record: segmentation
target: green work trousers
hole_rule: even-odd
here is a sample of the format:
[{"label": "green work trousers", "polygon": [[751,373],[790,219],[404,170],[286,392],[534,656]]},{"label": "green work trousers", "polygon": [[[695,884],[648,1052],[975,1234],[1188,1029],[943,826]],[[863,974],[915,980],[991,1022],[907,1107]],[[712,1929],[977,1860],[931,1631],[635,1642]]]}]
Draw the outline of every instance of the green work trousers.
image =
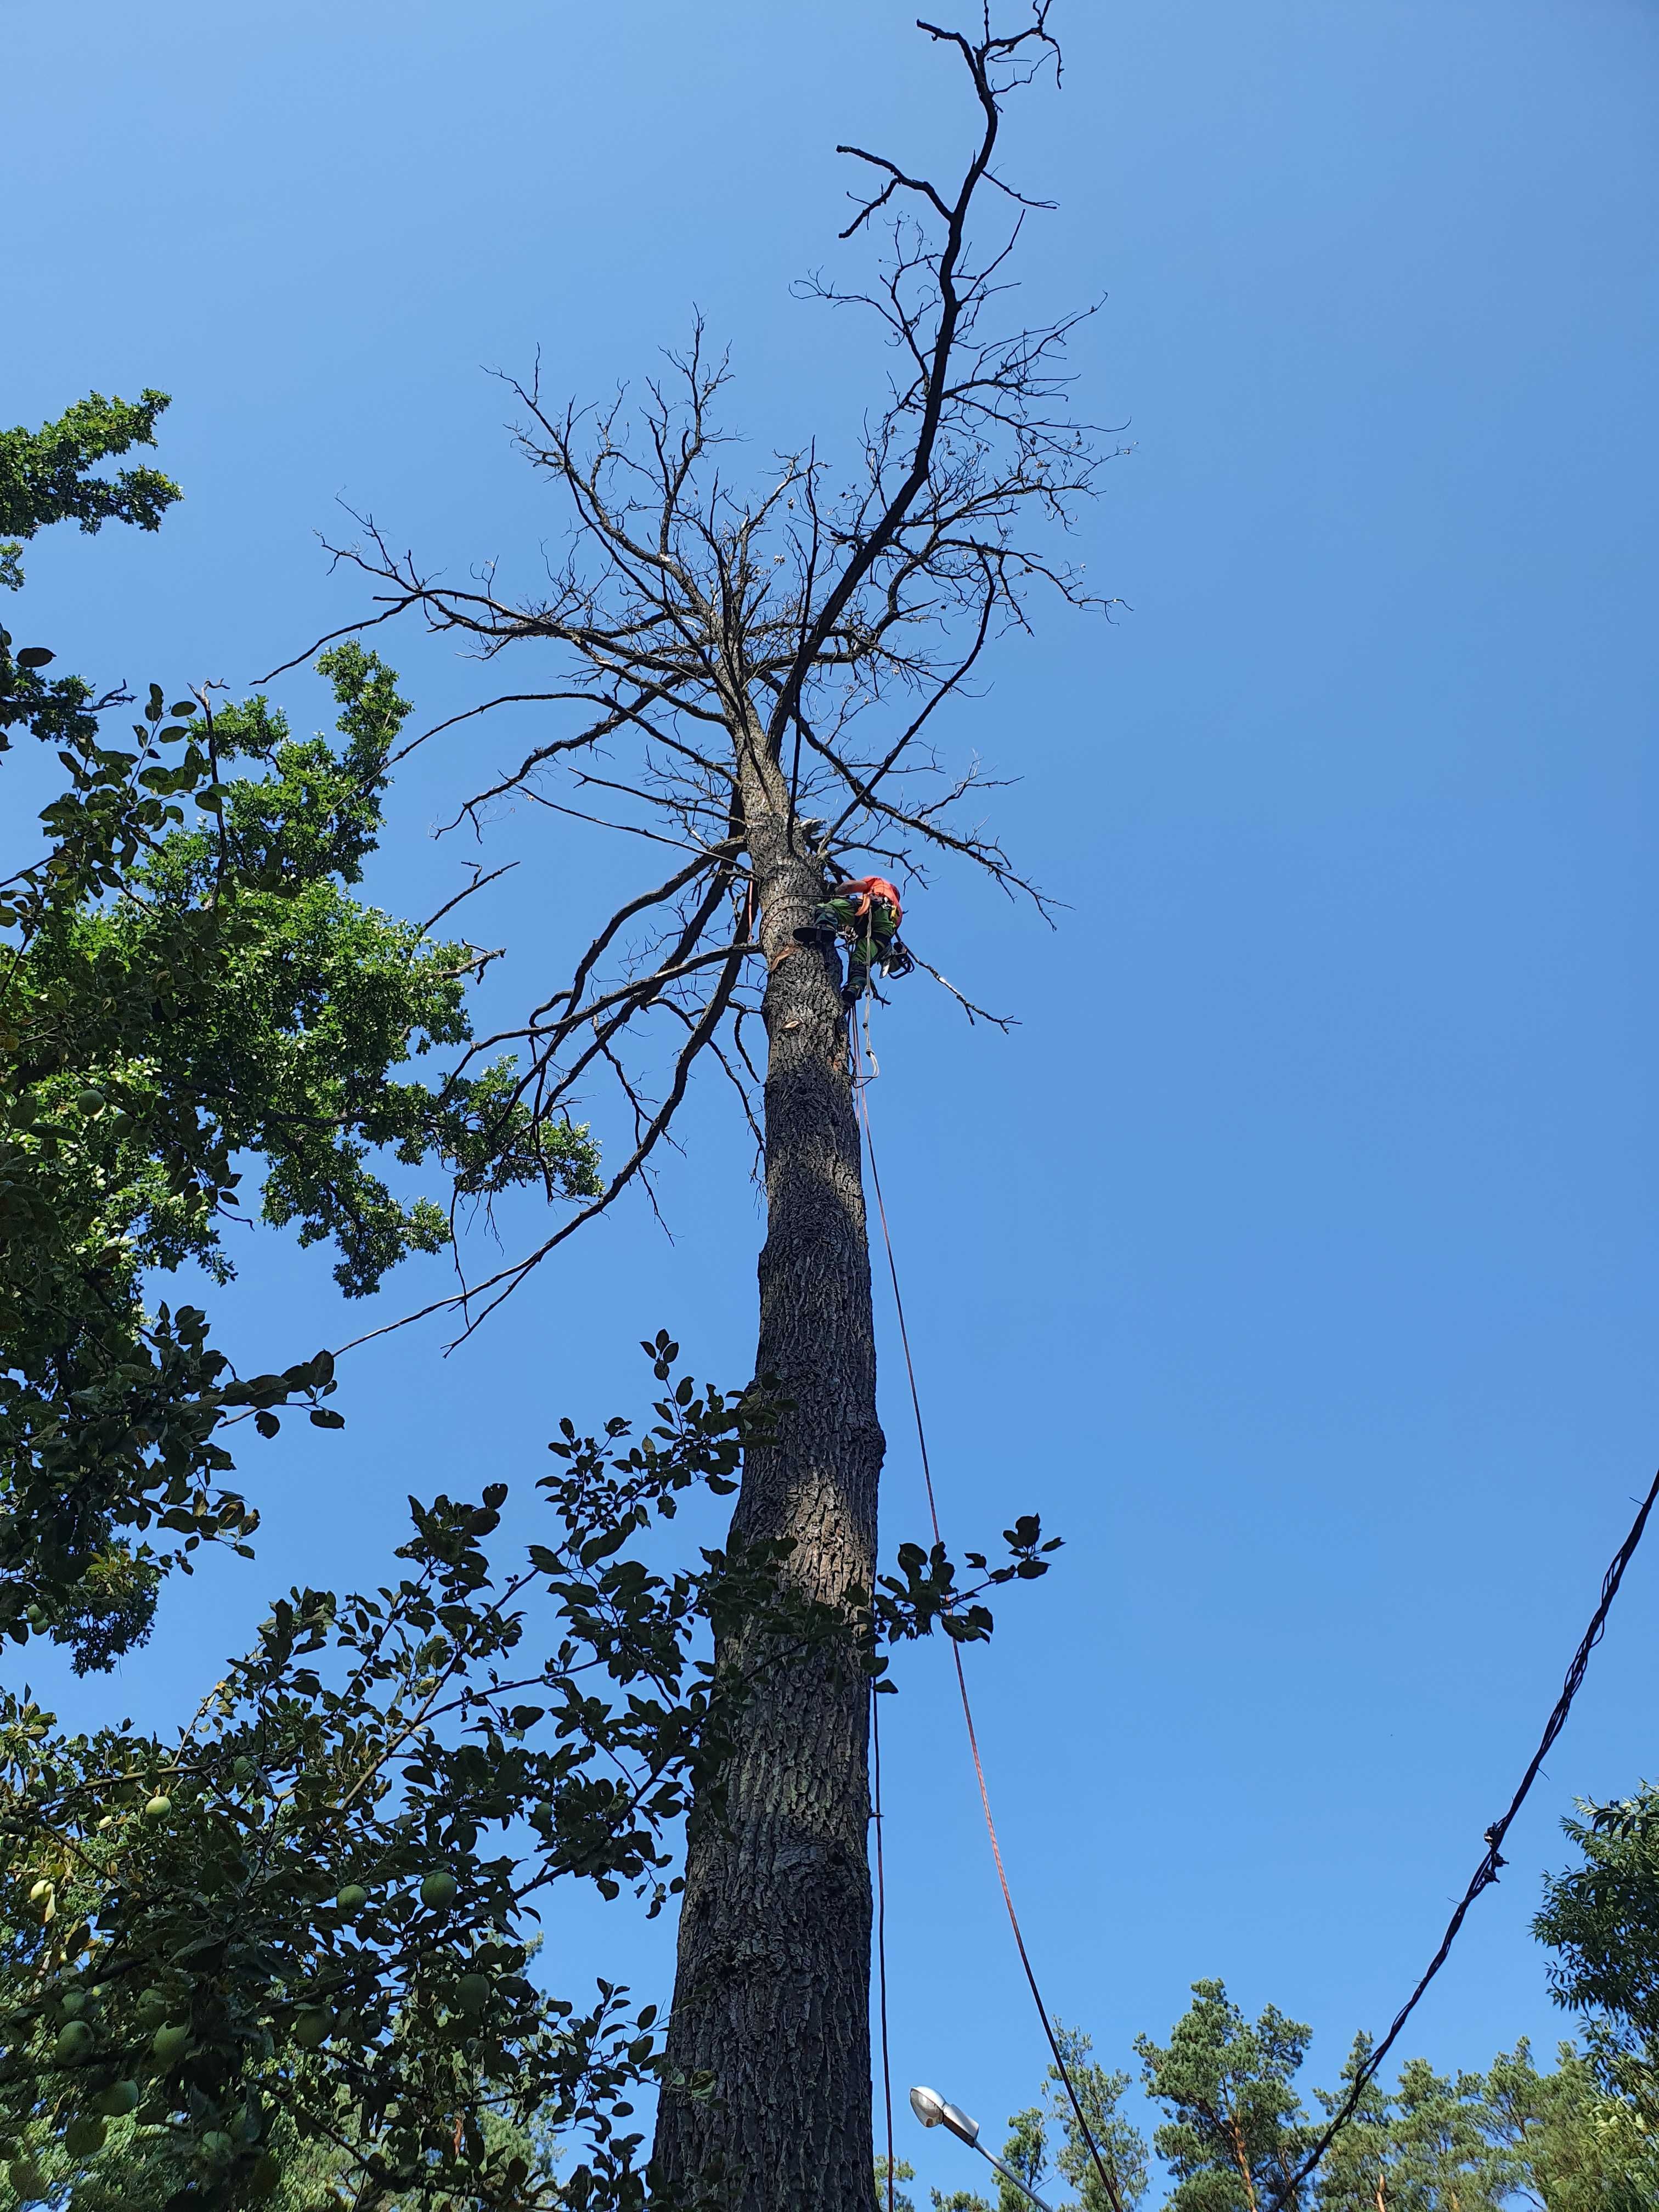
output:
[{"label": "green work trousers", "polygon": [[848,943],[848,990],[852,996],[861,996],[871,988],[872,966],[884,965],[897,926],[891,907],[884,899],[872,899],[864,914],[858,913],[859,900],[851,896],[828,900],[817,909],[817,920],[836,929]]}]

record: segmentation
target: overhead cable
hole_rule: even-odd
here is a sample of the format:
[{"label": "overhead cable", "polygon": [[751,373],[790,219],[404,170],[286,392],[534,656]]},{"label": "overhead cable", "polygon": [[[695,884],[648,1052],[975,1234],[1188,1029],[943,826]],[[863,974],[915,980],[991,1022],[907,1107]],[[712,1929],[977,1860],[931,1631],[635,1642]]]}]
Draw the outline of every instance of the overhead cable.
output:
[{"label": "overhead cable", "polygon": [[1498,1879],[1503,1841],[1528,1796],[1547,1757],[1560,1735],[1585,1675],[1591,1654],[1601,1638],[1613,1603],[1659,1496],[1659,1473],[1656,1476],[1628,1533],[1603,1577],[1599,1604],[1568,1668],[1561,1691],[1534,1753],[1505,1812],[1484,1832],[1485,1852],[1466,1891],[1452,1915],[1436,1954],[1386,2034],[1356,2072],[1347,2094],[1295,2172],[1273,2192],[1273,2212],[1288,2206],[1355,2113],[1363,2097],[1426,1990],[1444,1966],[1469,1910],[1478,1897]]}]

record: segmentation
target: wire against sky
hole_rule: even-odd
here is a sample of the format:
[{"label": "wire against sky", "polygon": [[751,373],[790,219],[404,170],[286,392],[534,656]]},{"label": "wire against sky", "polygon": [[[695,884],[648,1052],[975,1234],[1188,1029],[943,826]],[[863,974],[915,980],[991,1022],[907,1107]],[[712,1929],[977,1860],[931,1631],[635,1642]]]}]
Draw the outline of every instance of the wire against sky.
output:
[{"label": "wire against sky", "polygon": [[[1473,1904],[1499,1877],[1502,1844],[1565,1726],[1595,1648],[1601,1639],[1611,1609],[1659,1496],[1657,1471],[1629,1532],[1604,1575],[1598,1606],[1567,1669],[1563,1686],[1531,1760],[1506,1810],[1485,1832],[1486,1852],[1445,1929],[1439,1948],[1382,2040],[1355,2074],[1347,2094],[1297,2168],[1273,2194],[1270,2212],[1283,2212],[1352,2118],[1362,2099],[1421,1999],[1443,1968]],[[986,1783],[959,1646],[951,1645],[973,1762],[1003,1899],[1021,1961],[1056,2068],[1114,2212],[1123,2212],[1122,2200],[1085,2117],[1027,1953],[1005,1869]],[[898,1277],[876,1157],[866,1096],[868,1079],[858,1078],[859,1041],[855,1024],[849,1024],[858,1101],[894,1297],[934,1539],[942,1541],[931,1468]],[[889,2172],[891,2166],[890,2102]]]},{"label": "wire against sky", "polygon": [[1486,1852],[1448,1924],[1437,1953],[1380,2044],[1355,2074],[1350,2091],[1295,2173],[1273,2194],[1273,2208],[1285,2207],[1356,2112],[1362,2096],[1425,1993],[1443,1967],[1474,1901],[1499,1877],[1502,1843],[1529,1793],[1547,1754],[1560,1735],[1585,1675],[1591,1654],[1602,1637],[1610,1610],[1659,1496],[1659,1475],[1657,1472],[1629,1532],[1603,1577],[1599,1605],[1567,1670],[1561,1691],[1534,1753],[1504,1814],[1485,1832]]}]

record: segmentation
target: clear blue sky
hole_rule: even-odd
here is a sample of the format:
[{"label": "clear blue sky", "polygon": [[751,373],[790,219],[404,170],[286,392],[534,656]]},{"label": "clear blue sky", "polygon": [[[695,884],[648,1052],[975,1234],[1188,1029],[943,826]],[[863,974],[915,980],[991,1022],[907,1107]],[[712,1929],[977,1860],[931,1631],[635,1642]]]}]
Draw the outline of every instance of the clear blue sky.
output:
[{"label": "clear blue sky", "polygon": [[[1012,849],[1066,905],[1058,933],[947,875],[914,908],[914,942],[1020,1029],[971,1034],[924,976],[883,1020],[874,1108],[951,1533],[968,1543],[1037,1507],[1068,1547],[972,1667],[1010,1863],[1053,2005],[1116,2061],[1206,1973],[1315,2023],[1316,2079],[1410,1986],[1524,1760],[1659,1444],[1656,1379],[1653,720],[1659,12],[1650,0],[1070,1],[1066,88],[1020,111],[1010,173],[1061,203],[1032,233],[1033,308],[1109,295],[1079,356],[1086,411],[1130,428],[1080,550],[1133,611],[1110,629],[1048,615],[945,736],[1023,780],[995,803]],[[85,391],[170,390],[162,458],[190,495],[157,538],[40,540],[18,623],[94,674],[244,683],[362,604],[318,551],[340,493],[453,574],[492,554],[527,568],[551,517],[503,440],[496,365],[600,393],[684,334],[694,301],[733,349],[732,414],[755,449],[849,420],[858,358],[788,283],[839,250],[837,138],[928,153],[956,141],[955,91],[890,0],[344,4],[86,5],[9,20],[3,421],[37,422]],[[748,1374],[757,1220],[738,1131],[711,1091],[663,1186],[672,1246],[638,1207],[569,1247],[463,1355],[404,1335],[349,1368],[343,1438],[294,1433],[251,1462],[268,1516],[262,1562],[207,1571],[114,1681],[48,1686],[75,1716],[177,1714],[284,1580],[377,1577],[410,1490],[538,1475],[555,1419],[635,1403],[634,1339],[666,1322],[706,1373]],[[1042,2061],[998,1905],[941,1651],[922,1650],[887,1712],[895,2065],[995,2121],[1029,2095]],[[1558,2030],[1527,1923],[1571,1801],[1654,1772],[1659,1556],[1644,1561],[1510,1856],[1410,2040],[1446,2066]],[[544,975],[603,891],[609,856],[512,817],[492,851],[532,855],[489,916],[518,991]],[[507,757],[520,731],[483,728],[404,786],[374,895],[418,915],[457,882],[461,854],[424,836],[468,769]],[[349,1334],[321,1255],[251,1242],[226,1334],[283,1358]],[[550,1932],[553,1970],[664,1984],[665,1936],[582,1907]],[[478,672],[410,635],[382,640],[430,719],[477,696]],[[884,1366],[890,1540],[923,1526],[895,1347]],[[965,2183],[967,2158],[900,2120],[925,2182]],[[282,690],[302,726],[325,719],[319,684]]]}]

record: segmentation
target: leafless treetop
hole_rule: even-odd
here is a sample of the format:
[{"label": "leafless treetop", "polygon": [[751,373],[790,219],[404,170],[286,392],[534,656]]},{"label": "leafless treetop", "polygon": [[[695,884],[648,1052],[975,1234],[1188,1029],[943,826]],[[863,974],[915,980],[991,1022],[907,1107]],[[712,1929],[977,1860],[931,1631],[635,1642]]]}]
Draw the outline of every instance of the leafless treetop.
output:
[{"label": "leafless treetop", "polygon": [[[983,782],[976,765],[947,774],[927,742],[930,720],[1044,585],[1074,607],[1108,611],[1062,551],[1066,532],[1110,453],[1070,410],[1066,343],[1094,307],[1034,327],[1011,313],[1012,264],[1033,208],[994,166],[1006,99],[1061,63],[1043,0],[1026,23],[999,33],[988,6],[975,33],[922,21],[918,27],[960,64],[972,96],[976,132],[959,173],[944,184],[859,146],[841,147],[867,181],[841,239],[882,240],[864,283],[816,275],[796,288],[803,297],[877,319],[893,360],[884,398],[864,419],[855,453],[831,459],[809,434],[754,484],[735,479],[718,411],[730,368],[700,324],[659,375],[603,408],[549,402],[540,379],[507,380],[523,410],[516,441],[566,509],[562,555],[533,596],[507,596],[491,566],[459,587],[428,573],[361,515],[362,538],[331,550],[372,580],[380,611],[353,630],[416,610],[433,630],[459,633],[484,661],[532,643],[545,648],[548,674],[535,688],[503,690],[414,742],[509,705],[544,709],[545,735],[460,805],[454,821],[479,828],[509,794],[674,854],[665,874],[633,888],[524,1018],[477,1042],[474,1054],[519,1052],[522,1097],[541,1115],[566,1114],[600,1074],[618,1083],[633,1120],[633,1142],[599,1195],[565,1218],[538,1250],[477,1287],[498,1294],[650,1168],[698,1059],[712,1054],[751,1108],[757,1073],[746,1035],[765,982],[756,916],[770,895],[759,816],[782,821],[786,852],[823,879],[873,862],[903,883],[944,854],[971,861],[1008,892],[1042,900],[963,805]],[[675,1042],[666,1054],[650,1030],[665,1021]]]}]

